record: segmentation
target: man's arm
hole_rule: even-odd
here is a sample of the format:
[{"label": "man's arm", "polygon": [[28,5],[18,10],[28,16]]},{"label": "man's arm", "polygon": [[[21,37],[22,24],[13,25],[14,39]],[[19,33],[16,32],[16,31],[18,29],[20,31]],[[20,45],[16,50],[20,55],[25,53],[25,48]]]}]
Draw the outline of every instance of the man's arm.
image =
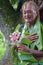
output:
[{"label": "man's arm", "polygon": [[29,52],[34,55],[36,56],[40,56],[43,57],[43,50],[41,51],[37,50],[33,50],[22,44],[18,44],[18,46],[17,46],[19,51],[22,51]]},{"label": "man's arm", "polygon": [[28,47],[27,52],[29,52],[34,55],[39,56],[43,56],[43,50],[41,51],[37,50],[33,50],[29,48]]}]

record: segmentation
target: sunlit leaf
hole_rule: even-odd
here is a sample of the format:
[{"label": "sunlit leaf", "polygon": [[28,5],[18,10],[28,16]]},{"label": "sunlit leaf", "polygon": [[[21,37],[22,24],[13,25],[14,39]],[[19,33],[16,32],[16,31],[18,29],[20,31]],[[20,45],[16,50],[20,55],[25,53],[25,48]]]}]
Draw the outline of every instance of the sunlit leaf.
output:
[{"label": "sunlit leaf", "polygon": [[23,61],[27,61],[36,62],[37,60],[30,54],[24,54],[18,53],[19,59]]},{"label": "sunlit leaf", "polygon": [[32,41],[26,38],[22,38],[21,42],[25,44],[31,44],[32,42]]},{"label": "sunlit leaf", "polygon": [[5,38],[2,32],[0,30],[0,60],[2,58],[4,54],[6,49],[5,44]]},{"label": "sunlit leaf", "polygon": [[18,24],[15,29],[15,31],[19,30],[20,26],[20,24]]},{"label": "sunlit leaf", "polygon": [[15,10],[18,8],[18,4],[19,0],[9,0],[12,6]]},{"label": "sunlit leaf", "polygon": [[27,31],[23,33],[26,35],[29,35],[29,32]]}]

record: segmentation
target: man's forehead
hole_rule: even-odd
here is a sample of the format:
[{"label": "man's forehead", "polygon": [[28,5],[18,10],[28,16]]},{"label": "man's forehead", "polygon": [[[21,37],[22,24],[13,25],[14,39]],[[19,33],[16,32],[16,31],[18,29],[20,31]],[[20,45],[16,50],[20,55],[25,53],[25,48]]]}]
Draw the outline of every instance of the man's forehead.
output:
[{"label": "man's forehead", "polygon": [[23,6],[23,10],[34,10],[35,8],[35,6],[34,5],[26,4]]}]

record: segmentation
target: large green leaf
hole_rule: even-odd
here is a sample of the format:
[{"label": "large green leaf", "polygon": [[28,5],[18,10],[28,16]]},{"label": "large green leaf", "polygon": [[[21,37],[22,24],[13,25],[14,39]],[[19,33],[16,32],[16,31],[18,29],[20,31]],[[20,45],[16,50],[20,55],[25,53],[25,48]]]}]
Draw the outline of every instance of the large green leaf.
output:
[{"label": "large green leaf", "polygon": [[25,44],[31,44],[32,42],[32,41],[26,38],[22,38],[21,42]]},{"label": "large green leaf", "polygon": [[43,25],[41,23],[41,30],[42,42],[42,48],[43,46]]},{"label": "large green leaf", "polygon": [[27,61],[36,62],[38,61],[30,54],[24,54],[18,53],[19,59],[23,61]]},{"label": "large green leaf", "polygon": [[5,38],[2,32],[0,30],[0,41],[1,41],[5,42]]},{"label": "large green leaf", "polygon": [[29,29],[30,31],[30,36],[33,32],[33,34],[36,33],[37,33],[38,37],[35,41],[36,42],[34,42],[30,45],[31,49],[36,49],[37,47],[38,50],[42,50],[43,46],[43,40],[42,42],[43,37],[42,39],[42,34],[43,34],[41,30],[41,24],[39,19],[37,19],[36,23]]},{"label": "large green leaf", "polygon": [[5,44],[5,38],[2,32],[0,30],[0,60],[2,58],[4,54],[6,49]]}]

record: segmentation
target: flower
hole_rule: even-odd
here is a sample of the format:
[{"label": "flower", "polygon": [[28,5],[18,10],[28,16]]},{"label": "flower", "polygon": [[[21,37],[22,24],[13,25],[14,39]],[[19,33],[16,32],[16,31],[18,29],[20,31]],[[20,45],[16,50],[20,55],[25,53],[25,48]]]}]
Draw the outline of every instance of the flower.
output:
[{"label": "flower", "polygon": [[13,42],[17,40],[19,40],[20,36],[20,33],[16,32],[12,33],[9,37],[10,37],[10,41]]}]

